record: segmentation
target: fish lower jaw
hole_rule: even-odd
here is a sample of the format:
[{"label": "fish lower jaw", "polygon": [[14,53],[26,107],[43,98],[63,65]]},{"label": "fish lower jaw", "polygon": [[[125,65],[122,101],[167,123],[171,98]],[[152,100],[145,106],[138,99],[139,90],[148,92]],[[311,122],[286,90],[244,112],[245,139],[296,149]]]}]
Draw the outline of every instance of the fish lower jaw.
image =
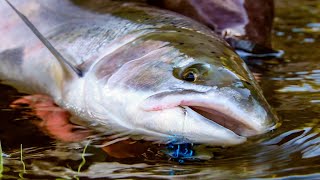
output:
[{"label": "fish lower jaw", "polygon": [[191,110],[210,121],[214,122],[240,136],[247,137],[255,135],[260,134],[259,132],[241,121],[234,118],[226,113],[210,108],[198,106],[188,106]]},{"label": "fish lower jaw", "polygon": [[152,141],[163,144],[172,143],[193,143],[208,144],[216,146],[231,146],[240,144],[245,142],[247,139],[246,137],[240,136],[228,129],[216,123],[209,120],[192,110],[191,108],[178,106],[172,108],[159,110],[155,111],[141,111],[142,114],[136,113],[138,122],[133,124],[136,128],[132,129],[132,134],[135,134],[135,136],[148,141]]},{"label": "fish lower jaw", "polygon": [[184,109],[195,118],[209,121],[209,122],[213,123],[223,129],[237,136],[245,138],[246,137],[253,136],[261,133],[260,131],[253,129],[253,128],[237,119],[233,118],[226,113],[210,108],[198,106],[180,106]]}]

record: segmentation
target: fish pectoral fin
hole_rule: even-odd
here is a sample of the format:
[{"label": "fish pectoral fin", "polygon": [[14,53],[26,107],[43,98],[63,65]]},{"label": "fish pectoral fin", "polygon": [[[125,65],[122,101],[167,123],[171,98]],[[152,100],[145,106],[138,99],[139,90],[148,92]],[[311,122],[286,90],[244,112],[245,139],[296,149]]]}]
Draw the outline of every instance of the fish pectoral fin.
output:
[{"label": "fish pectoral fin", "polygon": [[57,140],[68,142],[77,142],[81,141],[85,139],[90,135],[91,135],[92,131],[85,127],[75,124],[70,121],[71,115],[67,111],[56,105],[51,97],[45,95],[37,94],[33,94],[35,95],[30,95],[22,97],[18,99],[11,103],[10,107],[15,109],[20,108],[27,109],[31,108],[32,112],[26,112],[26,114],[38,117],[41,120],[36,120],[32,121],[39,129],[47,135]]},{"label": "fish pectoral fin", "polygon": [[60,52],[50,43],[48,39],[43,36],[40,32],[31,22],[28,18],[19,11],[7,0],[5,0],[8,4],[17,14],[22,20],[30,29],[40,40],[48,49],[65,69],[74,73],[79,77],[81,77],[83,76],[83,72],[77,67],[72,65],[68,60],[64,58]]}]

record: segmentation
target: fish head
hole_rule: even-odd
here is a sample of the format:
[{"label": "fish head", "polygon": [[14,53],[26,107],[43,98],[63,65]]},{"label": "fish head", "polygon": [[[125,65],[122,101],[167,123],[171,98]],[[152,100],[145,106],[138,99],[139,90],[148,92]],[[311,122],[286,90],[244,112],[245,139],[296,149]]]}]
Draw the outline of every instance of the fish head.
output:
[{"label": "fish head", "polygon": [[[94,72],[98,82],[102,82],[103,95],[98,98],[102,103],[111,120],[133,134],[141,135],[146,139],[164,142],[180,142],[205,143],[226,146],[238,144],[246,141],[247,137],[264,133],[276,127],[278,119],[264,97],[261,90],[246,65],[232,49],[222,40],[214,35],[210,36],[186,30],[178,31],[165,31],[149,33],[123,46],[100,62],[95,65]],[[110,73],[104,73],[110,70],[110,66],[117,67]],[[113,59],[117,59],[115,63],[110,63]]]}]

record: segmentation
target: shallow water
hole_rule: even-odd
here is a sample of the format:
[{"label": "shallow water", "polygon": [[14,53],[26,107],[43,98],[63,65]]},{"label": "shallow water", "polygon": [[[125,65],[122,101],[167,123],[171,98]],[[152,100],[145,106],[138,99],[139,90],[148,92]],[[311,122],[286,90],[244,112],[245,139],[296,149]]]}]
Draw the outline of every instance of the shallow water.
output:
[{"label": "shallow water", "polygon": [[212,148],[199,146],[194,147],[197,157],[211,160],[203,160],[189,159],[183,161],[167,156],[168,152],[163,152],[163,148],[152,147],[145,153],[137,158],[125,159],[117,159],[109,157],[99,148],[89,145],[84,154],[84,148],[88,142],[70,144],[56,141],[46,136],[32,124],[31,120],[36,118],[26,114],[27,110],[12,110],[7,106],[21,95],[12,88],[0,85],[0,114],[1,120],[0,135],[3,151],[4,167],[3,178],[10,179],[24,178],[37,179],[62,178],[66,179],[107,178],[181,178],[185,177],[190,178],[224,179],[237,178],[308,178],[312,179],[320,178],[320,87],[320,55],[319,51],[320,43],[320,0],[276,0],[276,13],[273,43],[274,47],[285,51],[284,63],[279,64],[270,62],[266,64],[262,77],[261,85],[268,100],[278,113],[283,121],[282,126],[276,130],[258,137],[251,138],[247,143],[233,148]]}]

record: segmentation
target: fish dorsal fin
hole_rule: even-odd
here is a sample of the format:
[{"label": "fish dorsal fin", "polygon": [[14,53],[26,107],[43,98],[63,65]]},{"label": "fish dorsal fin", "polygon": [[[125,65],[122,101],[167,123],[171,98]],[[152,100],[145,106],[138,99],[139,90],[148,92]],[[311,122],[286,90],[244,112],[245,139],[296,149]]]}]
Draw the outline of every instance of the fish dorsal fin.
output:
[{"label": "fish dorsal fin", "polygon": [[41,41],[49,50],[62,65],[64,65],[70,69],[80,77],[82,77],[83,76],[83,72],[81,70],[74,66],[61,55],[52,45],[37,29],[28,19],[27,17],[20,12],[7,0],[5,0],[9,5],[18,15],[24,22],[32,31]]}]

